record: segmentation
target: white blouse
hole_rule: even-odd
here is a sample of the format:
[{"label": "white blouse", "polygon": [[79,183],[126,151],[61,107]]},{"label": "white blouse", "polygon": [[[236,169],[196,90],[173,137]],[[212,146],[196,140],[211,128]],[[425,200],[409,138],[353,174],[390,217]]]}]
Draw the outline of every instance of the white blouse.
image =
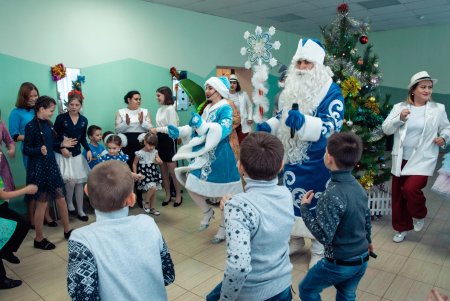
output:
[{"label": "white blouse", "polygon": [[168,131],[167,125],[179,126],[179,119],[176,111],[173,105],[161,105],[156,114],[155,120],[157,129],[156,127],[157,132],[166,133],[167,135]]},{"label": "white blouse", "polygon": [[[131,110],[127,108],[123,108],[125,109],[120,109],[116,115],[116,133],[142,133],[147,132],[152,126],[151,119],[147,109],[141,108],[135,110]],[[139,114],[143,111],[143,122],[144,123],[140,124],[139,119]],[[127,113],[130,119],[130,123],[131,124],[127,125],[126,120],[126,115]]]}]

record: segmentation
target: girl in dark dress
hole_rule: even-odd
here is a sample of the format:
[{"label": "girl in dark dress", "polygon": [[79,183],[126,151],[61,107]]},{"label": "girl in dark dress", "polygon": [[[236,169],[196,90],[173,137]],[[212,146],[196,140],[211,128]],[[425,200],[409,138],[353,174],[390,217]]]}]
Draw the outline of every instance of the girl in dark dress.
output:
[{"label": "girl in dark dress", "polygon": [[[81,144],[86,152],[86,156],[88,161],[92,160],[92,153],[86,138],[88,122],[87,118],[80,114],[84,98],[81,92],[74,89],[68,93],[68,112],[58,115],[55,121],[54,128],[59,137],[67,137],[76,139],[77,143],[73,148],[67,148],[55,149],[55,157],[65,184],[66,193],[66,197],[69,213],[72,215],[77,215],[78,219],[85,222],[89,220],[83,209],[83,201],[84,195],[83,184],[87,182],[89,167],[87,162],[81,152]],[[73,204],[73,199],[74,191],[77,208],[77,213]]]},{"label": "girl in dark dress", "polygon": [[64,183],[58,166],[55,158],[54,149],[59,148],[72,147],[77,144],[77,139],[61,137],[54,131],[52,124],[50,120],[55,110],[56,106],[55,100],[47,96],[41,96],[38,99],[34,108],[36,113],[35,117],[25,126],[24,154],[29,156],[26,181],[27,185],[34,184],[38,186],[38,192],[30,197],[36,201],[36,209],[34,217],[34,222],[36,229],[36,235],[34,241],[34,247],[39,249],[48,250],[54,249],[56,246],[43,237],[43,229],[44,214],[50,200],[55,199],[57,204],[64,228],[64,236],[67,240],[70,235],[68,212],[66,203],[63,192]]}]

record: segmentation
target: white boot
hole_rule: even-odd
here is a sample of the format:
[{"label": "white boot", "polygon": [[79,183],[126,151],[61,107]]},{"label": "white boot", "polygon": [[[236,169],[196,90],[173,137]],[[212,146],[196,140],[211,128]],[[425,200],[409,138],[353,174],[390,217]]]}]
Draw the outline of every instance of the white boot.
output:
[{"label": "white boot", "polygon": [[301,237],[291,236],[291,238],[289,244],[289,255],[291,255],[300,251],[305,245],[305,241],[303,237]]}]

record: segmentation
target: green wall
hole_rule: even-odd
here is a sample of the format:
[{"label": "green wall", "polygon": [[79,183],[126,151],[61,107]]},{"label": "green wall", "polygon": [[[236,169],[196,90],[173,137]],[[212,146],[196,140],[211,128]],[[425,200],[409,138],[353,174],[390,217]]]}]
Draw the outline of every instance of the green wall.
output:
[{"label": "green wall", "polygon": [[[243,66],[245,59],[238,51],[246,44],[242,34],[247,30],[253,33],[255,25],[173,8],[138,0],[79,0],[75,2],[67,0],[0,0],[0,104],[2,119],[6,120],[14,105],[20,83],[30,81],[37,85],[41,93],[56,97],[56,85],[50,78],[50,66],[61,62],[69,67],[80,68],[87,79],[82,88],[86,98],[83,112],[92,124],[98,124],[106,130],[113,128],[115,111],[124,106],[123,97],[128,90],[137,89],[142,93],[143,106],[149,109],[153,119],[157,108],[154,92],[161,85],[171,85],[168,69],[174,65],[179,70],[187,70],[190,78],[201,84],[210,76],[215,74],[215,66]],[[384,76],[380,89],[382,93],[392,94],[392,102],[403,101],[410,76],[417,71],[426,70],[440,81],[435,87],[435,100],[447,103],[450,99],[450,87],[447,73],[450,57],[445,53],[450,47],[450,40],[445,38],[450,30],[450,26],[428,26],[373,33],[369,35],[370,42],[374,44],[374,51],[379,57],[379,64]],[[295,51],[300,36],[291,33],[277,32],[274,38],[281,41],[281,49],[273,54],[280,61],[288,65]],[[25,177],[19,150],[17,157],[10,160],[17,185],[23,185]],[[269,99],[273,99],[277,89],[275,69],[269,79]],[[187,122],[191,112],[181,112],[180,117],[182,124]]]},{"label": "green wall", "polygon": [[[425,70],[434,78],[440,79],[433,89],[434,93],[450,94],[450,77],[448,73],[450,66],[450,57],[448,54],[450,47],[450,25],[441,25],[439,26],[428,26],[414,27],[390,31],[376,32],[369,34],[370,43],[374,45],[373,51],[379,56],[379,65],[383,74],[383,85],[395,88],[401,88],[406,89],[412,75],[420,71]],[[450,101],[450,97],[446,97],[446,102]]]},{"label": "green wall", "polygon": [[[0,73],[0,107],[5,123],[14,106],[20,84],[26,81],[34,82],[42,94],[56,97],[56,84],[50,79],[50,66],[61,62],[69,67],[80,68],[87,81],[83,85],[83,92],[86,97],[83,112],[91,124],[98,124],[105,130],[114,129],[114,116],[118,109],[124,107],[123,98],[127,91],[135,89],[142,93],[142,106],[149,109],[153,120],[157,109],[154,90],[163,85],[171,86],[169,68],[175,66],[179,70],[187,70],[189,78],[200,84],[215,73],[216,66],[243,66],[245,59],[238,52],[245,43],[243,36],[245,30],[254,31],[254,25],[162,6],[138,0],[80,0],[76,2],[64,0],[24,0],[18,1],[0,0]],[[282,49],[273,53],[281,61],[288,63],[299,39],[293,34],[278,32],[274,38],[281,41]],[[9,160],[17,186],[25,184],[25,171],[22,164],[21,152],[17,151],[16,157]],[[268,82],[270,87],[269,98],[273,98],[278,89],[276,76],[271,75]],[[179,112],[181,124],[185,124],[189,120],[190,112]],[[19,15],[21,22],[16,22]]]}]

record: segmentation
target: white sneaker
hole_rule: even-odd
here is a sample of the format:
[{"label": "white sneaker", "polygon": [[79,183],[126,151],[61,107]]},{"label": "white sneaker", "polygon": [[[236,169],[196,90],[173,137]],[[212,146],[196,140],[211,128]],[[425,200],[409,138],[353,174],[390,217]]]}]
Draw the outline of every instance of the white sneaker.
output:
[{"label": "white sneaker", "polygon": [[402,231],[404,232],[399,232],[394,235],[393,240],[394,242],[398,243],[403,241],[407,235],[407,231]]},{"label": "white sneaker", "polygon": [[300,251],[305,245],[305,241],[303,237],[291,237],[290,241],[289,242],[289,255],[291,255]]},{"label": "white sneaker", "polygon": [[309,264],[309,269],[311,269],[317,262],[321,260],[324,256],[323,254],[317,254],[313,253],[312,252],[311,257]]},{"label": "white sneaker", "polygon": [[424,225],[424,219],[417,219],[413,218],[414,231],[419,232],[423,229]]}]

